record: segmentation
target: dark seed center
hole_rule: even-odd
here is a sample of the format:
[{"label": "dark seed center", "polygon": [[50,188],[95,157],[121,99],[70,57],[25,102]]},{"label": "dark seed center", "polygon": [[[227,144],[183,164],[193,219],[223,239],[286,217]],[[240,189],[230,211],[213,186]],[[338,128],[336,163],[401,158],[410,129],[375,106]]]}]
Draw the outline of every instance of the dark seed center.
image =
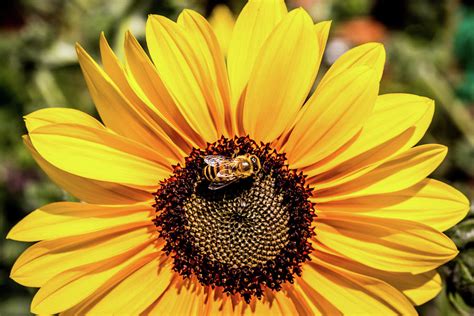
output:
[{"label": "dark seed center", "polygon": [[[246,136],[232,139],[222,138],[214,144],[209,144],[205,150],[193,149],[184,167],[176,166],[173,175],[162,183],[155,194],[157,215],[154,222],[165,242],[164,251],[173,257],[173,269],[186,278],[194,275],[202,285],[223,287],[224,291],[230,294],[240,294],[248,302],[252,296],[261,297],[265,288],[279,291],[284,282],[293,282],[295,275],[301,274],[301,265],[308,260],[312,248],[307,239],[314,235],[311,225],[314,217],[313,206],[309,199],[311,191],[305,184],[305,179],[302,174],[287,168],[285,156],[276,152],[267,144],[258,145]],[[208,180],[202,175],[205,167],[204,157],[208,155],[220,155],[228,157],[244,154],[254,155],[259,159],[261,167],[258,173],[216,190],[210,190]]]},{"label": "dark seed center", "polygon": [[183,206],[186,218],[189,224],[189,230],[193,245],[201,255],[206,257],[210,260],[240,268],[245,266],[252,267],[265,263],[270,260],[274,259],[288,242],[288,228],[289,214],[288,207],[283,201],[285,196],[275,186],[275,181],[270,175],[262,176],[249,181],[241,180],[249,185],[238,183],[234,186],[222,189],[218,191],[213,191],[202,188],[185,201]]}]

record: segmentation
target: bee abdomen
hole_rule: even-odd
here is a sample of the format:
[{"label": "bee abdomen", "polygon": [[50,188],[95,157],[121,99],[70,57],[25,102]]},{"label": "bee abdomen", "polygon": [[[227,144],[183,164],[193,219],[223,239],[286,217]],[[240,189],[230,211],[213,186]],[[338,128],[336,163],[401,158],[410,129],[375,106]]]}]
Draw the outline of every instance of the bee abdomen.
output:
[{"label": "bee abdomen", "polygon": [[217,168],[215,167],[209,166],[205,166],[204,170],[203,171],[205,178],[209,181],[214,181],[214,183],[217,179]]}]

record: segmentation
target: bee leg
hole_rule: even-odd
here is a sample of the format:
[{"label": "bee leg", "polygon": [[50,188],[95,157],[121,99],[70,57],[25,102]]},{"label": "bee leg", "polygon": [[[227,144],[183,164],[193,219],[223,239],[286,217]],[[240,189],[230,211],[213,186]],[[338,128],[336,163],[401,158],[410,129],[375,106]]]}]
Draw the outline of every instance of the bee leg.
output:
[{"label": "bee leg", "polygon": [[231,157],[232,159],[238,156],[239,150],[237,147],[235,150],[234,148],[234,152]]}]

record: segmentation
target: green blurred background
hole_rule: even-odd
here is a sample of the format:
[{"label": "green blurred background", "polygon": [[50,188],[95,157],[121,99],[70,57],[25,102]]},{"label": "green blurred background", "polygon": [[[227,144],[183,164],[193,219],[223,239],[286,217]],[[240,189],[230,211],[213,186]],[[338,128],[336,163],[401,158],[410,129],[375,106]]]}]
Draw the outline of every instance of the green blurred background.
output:
[{"label": "green blurred background", "polygon": [[[72,107],[96,115],[76,60],[74,44],[79,41],[94,57],[98,57],[98,36],[103,30],[115,51],[121,57],[124,32],[129,29],[143,41],[146,16],[152,12],[175,18],[183,8],[192,8],[209,17],[216,4],[227,4],[235,14],[241,10],[245,0],[216,1],[212,0],[138,0],[105,1],[101,0],[20,0],[16,1],[2,1],[0,7],[0,141],[0,315],[29,315],[29,306],[34,290],[17,285],[8,276],[13,262],[28,245],[4,239],[9,229],[29,212],[42,205],[55,201],[73,199],[46,178],[23,147],[20,136],[26,132],[21,116],[44,107]],[[436,100],[435,118],[423,142],[438,143],[449,146],[449,156],[432,177],[449,183],[460,190],[472,201],[474,191],[474,1],[442,0],[438,1],[420,0],[295,0],[286,2],[290,8],[304,6],[316,21],[333,20],[332,28],[323,67],[327,67],[343,52],[353,46],[370,41],[381,41],[386,45],[388,57],[380,92],[404,92],[427,96]],[[458,259],[439,269],[445,280],[445,289],[436,299],[418,308],[422,315],[474,315],[474,218],[472,210],[466,219],[448,232],[461,250]]]}]

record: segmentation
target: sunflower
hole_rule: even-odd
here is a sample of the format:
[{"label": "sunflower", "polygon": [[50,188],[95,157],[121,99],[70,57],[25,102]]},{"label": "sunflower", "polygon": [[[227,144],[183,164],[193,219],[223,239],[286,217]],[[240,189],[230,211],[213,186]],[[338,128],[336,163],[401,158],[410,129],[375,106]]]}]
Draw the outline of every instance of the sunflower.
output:
[{"label": "sunflower", "polygon": [[426,178],[442,161],[448,150],[443,146],[431,144],[412,147],[422,138],[434,114],[433,100],[409,94],[377,95],[386,55],[382,44],[370,43],[351,49],[327,71],[309,98],[327,40],[330,22],[315,23],[302,8],[288,12],[283,1],[249,0],[236,21],[226,60],[210,24],[195,11],[184,10],[176,23],[162,16],[150,15],[146,28],[146,38],[151,60],[130,32],[125,35],[125,63],[118,60],[102,34],[100,41],[102,68],[78,45],[77,52],[84,76],[102,122],[78,110],[63,108],[42,109],[25,117],[28,133],[23,140],[36,161],[51,179],[82,202],[54,202],[32,212],[12,229],[7,238],[35,243],[17,259],[10,276],[21,285],[40,288],[32,301],[32,313],[153,315],[260,314],[266,315],[415,314],[414,306],[430,300],[441,290],[440,278],[435,269],[458,254],[455,245],[442,232],[464,218],[469,204],[462,194],[442,182]]}]

